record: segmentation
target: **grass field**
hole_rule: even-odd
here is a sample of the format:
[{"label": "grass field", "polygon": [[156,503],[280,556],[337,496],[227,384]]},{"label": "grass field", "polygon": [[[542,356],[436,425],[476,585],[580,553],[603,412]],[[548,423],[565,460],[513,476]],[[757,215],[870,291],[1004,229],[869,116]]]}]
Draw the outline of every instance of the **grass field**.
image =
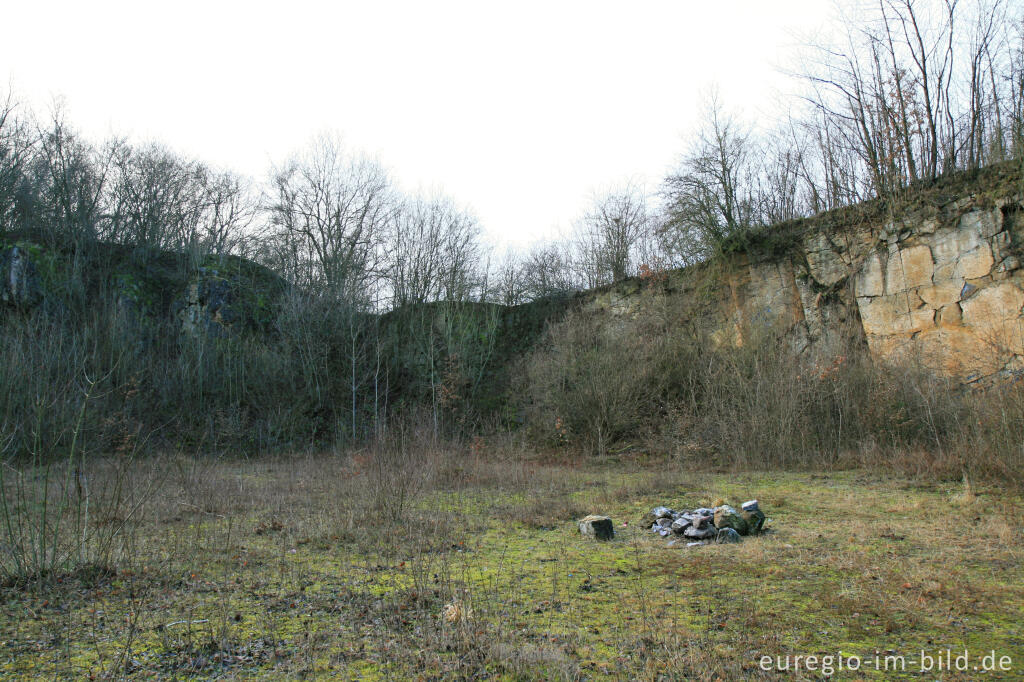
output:
[{"label": "grass field", "polygon": [[[826,660],[790,662],[790,671],[774,670],[778,656],[860,656],[861,670],[835,670],[832,679],[977,679],[986,654],[1011,657],[1010,669],[985,673],[983,679],[1024,679],[1024,499],[1012,490],[926,483],[857,470],[831,473],[692,473],[690,465],[674,462],[607,461],[582,465],[545,462],[503,451],[487,455],[476,452],[363,453],[254,461],[167,459],[132,464],[131,480],[158,483],[127,522],[93,511],[93,525],[123,523],[113,566],[84,566],[37,582],[4,586],[0,614],[0,671],[5,679],[642,679],[822,679]],[[654,505],[690,507],[759,498],[771,531],[736,545],[671,548],[641,527],[640,518]],[[615,520],[617,539],[603,543],[581,537],[573,521],[588,513],[606,513]],[[968,672],[920,672],[920,651],[944,656],[947,649],[971,654]]]}]

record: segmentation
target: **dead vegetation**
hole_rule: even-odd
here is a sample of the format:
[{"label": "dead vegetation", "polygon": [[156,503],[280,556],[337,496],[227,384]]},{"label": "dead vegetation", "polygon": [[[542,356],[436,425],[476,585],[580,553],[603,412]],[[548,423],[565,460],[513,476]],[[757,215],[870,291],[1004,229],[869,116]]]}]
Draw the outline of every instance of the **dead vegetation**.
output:
[{"label": "dead vegetation", "polygon": [[[1021,518],[1024,502],[1013,493],[974,482],[940,486],[924,478],[896,479],[859,470],[821,474],[703,473],[678,460],[561,462],[531,456],[512,440],[467,448],[432,446],[428,440],[410,439],[359,452],[256,460],[152,459],[130,463],[131,477],[160,480],[104,566],[78,566],[3,588],[0,634],[6,653],[0,665],[10,678],[103,679],[459,678],[562,679],[772,679],[756,665],[760,656],[844,650],[866,656],[876,648],[908,651],[943,645],[1013,651],[1024,609]],[[693,505],[758,496],[772,520],[772,532],[728,548],[668,549],[637,525],[650,506],[663,499]],[[613,516],[617,537],[611,544],[586,541],[574,529],[577,515],[597,511]],[[117,467],[91,474],[94,490]]]}]

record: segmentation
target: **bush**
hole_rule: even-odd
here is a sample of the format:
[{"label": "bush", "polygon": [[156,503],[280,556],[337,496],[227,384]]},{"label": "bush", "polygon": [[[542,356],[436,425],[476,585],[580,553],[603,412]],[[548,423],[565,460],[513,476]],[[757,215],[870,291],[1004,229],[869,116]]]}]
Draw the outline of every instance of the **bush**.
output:
[{"label": "bush", "polygon": [[532,355],[525,369],[526,392],[530,399],[527,408],[528,423],[534,436],[548,443],[577,443],[590,452],[603,453],[610,444],[635,436],[643,424],[659,411],[667,379],[663,367],[669,359],[664,336],[646,336],[610,326],[602,327],[599,320],[574,311],[563,321],[551,327],[540,349]]},{"label": "bush", "polygon": [[766,330],[746,330],[742,347],[717,344],[682,311],[656,311],[637,320],[603,320],[594,315],[574,314],[550,329],[546,342],[528,358],[523,392],[530,435],[539,443],[601,453],[613,446],[633,444],[677,454],[694,452],[702,465],[718,468],[827,468],[849,464],[884,467],[954,478],[963,476],[1008,479],[1024,482],[1024,384],[1006,383],[971,391],[950,379],[935,376],[912,364],[897,368],[876,366],[862,343],[853,342],[832,355],[795,354],[785,336]]}]

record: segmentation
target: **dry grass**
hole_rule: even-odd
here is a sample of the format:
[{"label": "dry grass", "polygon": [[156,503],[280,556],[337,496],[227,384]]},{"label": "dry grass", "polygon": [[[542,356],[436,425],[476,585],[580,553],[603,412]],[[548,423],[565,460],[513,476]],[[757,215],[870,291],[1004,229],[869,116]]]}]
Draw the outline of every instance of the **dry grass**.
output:
[{"label": "dry grass", "polygon": [[[857,470],[831,474],[692,474],[686,464],[659,462],[654,470],[633,463],[561,464],[531,459],[500,443],[501,458],[482,452],[442,451],[418,442],[415,447],[252,461],[173,460],[162,465],[164,486],[148,500],[115,562],[101,571],[84,569],[25,586],[4,588],[0,612],[1,670],[10,679],[362,679],[403,678],[596,679],[819,679],[821,675],[766,673],[757,667],[761,655],[852,653],[956,648],[1018,655],[1024,632],[1024,536],[1020,530],[1024,501],[1012,490],[892,479]],[[736,545],[676,550],[637,526],[642,514],[657,503],[686,506],[759,497],[771,520],[772,532]],[[572,521],[586,512],[609,513],[616,522],[617,540],[602,544],[580,538]],[[150,480],[155,462],[136,463],[135,478]],[[1022,661],[1014,661],[1014,671],[988,679],[1019,679]]]}]

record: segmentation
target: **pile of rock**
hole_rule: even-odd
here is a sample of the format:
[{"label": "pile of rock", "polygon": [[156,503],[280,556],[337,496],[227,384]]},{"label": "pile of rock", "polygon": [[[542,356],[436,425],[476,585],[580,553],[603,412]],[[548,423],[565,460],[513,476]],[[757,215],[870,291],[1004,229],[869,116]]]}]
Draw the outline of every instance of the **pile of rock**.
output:
[{"label": "pile of rock", "polygon": [[673,537],[668,546],[673,546],[682,541],[686,542],[688,546],[694,546],[715,543],[730,543],[741,542],[742,536],[758,534],[762,531],[766,519],[756,500],[751,500],[742,504],[740,512],[726,504],[711,508],[706,507],[689,510],[677,511],[664,506],[657,507],[648,514],[646,520],[651,523],[650,530],[664,537]]}]

